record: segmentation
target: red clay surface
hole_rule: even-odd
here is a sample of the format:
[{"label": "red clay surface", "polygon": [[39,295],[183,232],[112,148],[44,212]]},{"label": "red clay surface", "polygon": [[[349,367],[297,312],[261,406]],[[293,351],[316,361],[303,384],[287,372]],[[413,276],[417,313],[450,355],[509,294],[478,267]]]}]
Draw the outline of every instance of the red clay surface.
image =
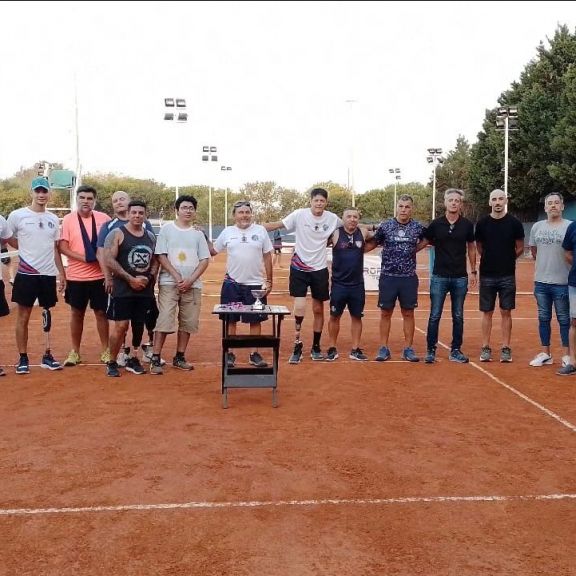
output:
[{"label": "red clay surface", "polygon": [[[0,575],[403,575],[575,575],[576,493],[576,379],[555,376],[561,354],[556,323],[553,328],[555,365],[534,369],[527,365],[539,348],[535,305],[531,290],[533,267],[528,259],[518,262],[519,305],[514,314],[513,364],[479,364],[480,320],[475,293],[468,296],[464,348],[474,361],[466,366],[449,363],[444,348],[435,366],[398,362],[402,346],[400,313],[395,312],[391,342],[394,361],[386,363],[348,361],[349,321],[344,318],[339,345],[341,358],[333,363],[286,364],[293,337],[293,319],[284,321],[278,409],[272,408],[270,390],[231,390],[228,411],[220,408],[220,323],[210,312],[217,301],[224,260],[219,256],[208,270],[200,333],[192,338],[188,356],[197,368],[189,374],[168,367],[163,377],[124,375],[118,379],[106,378],[103,365],[83,365],[51,373],[33,365],[31,375],[16,376],[11,365],[0,382]],[[62,301],[54,311],[53,351],[63,361],[69,347],[67,306]],[[375,295],[368,296],[363,345],[372,359],[378,348],[378,313]],[[12,315],[1,319],[2,343],[0,357],[5,367],[16,360]],[[39,310],[34,311],[30,334],[30,357],[37,364],[44,349]],[[88,316],[82,358],[96,364],[99,355],[93,318]],[[416,350],[422,354],[430,299],[423,292],[417,314]],[[277,271],[272,303],[289,304],[286,269]],[[441,342],[450,342],[450,314],[447,306],[441,326]],[[310,347],[311,315],[304,322],[305,351]],[[169,337],[163,356],[169,361],[174,351],[174,337]],[[499,318],[495,315],[493,349],[499,346]],[[427,289],[427,269],[421,266],[421,290]]]}]

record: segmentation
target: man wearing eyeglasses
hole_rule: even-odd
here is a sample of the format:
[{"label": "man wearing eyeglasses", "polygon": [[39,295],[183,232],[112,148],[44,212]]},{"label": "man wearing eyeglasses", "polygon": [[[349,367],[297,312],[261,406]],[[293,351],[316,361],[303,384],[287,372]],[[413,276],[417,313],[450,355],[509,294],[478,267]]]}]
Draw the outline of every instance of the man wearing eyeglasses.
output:
[{"label": "man wearing eyeglasses", "polygon": [[[245,200],[234,203],[232,213],[235,224],[225,228],[213,243],[212,255],[225,251],[227,255],[226,271],[221,290],[221,304],[237,302],[251,306],[256,300],[251,291],[265,289],[267,295],[260,300],[265,304],[273,284],[273,270],[272,261],[273,245],[264,226],[253,223],[253,214],[250,202]],[[229,315],[229,335],[236,335],[238,321],[250,325],[250,335],[261,335],[261,322],[266,320],[267,316],[263,314]],[[249,364],[261,368],[268,365],[256,348],[250,353]],[[236,360],[234,352],[228,352],[227,363],[229,368],[234,367]]]},{"label": "man wearing eyeglasses", "polygon": [[306,308],[306,297],[309,287],[312,296],[313,324],[313,343],[310,355],[312,360],[321,361],[325,359],[321,349],[320,343],[324,322],[324,302],[329,300],[329,277],[326,246],[329,239],[342,221],[333,213],[326,210],[328,199],[328,192],[322,188],[316,188],[310,191],[310,208],[297,209],[280,221],[265,224],[266,230],[271,231],[283,228],[289,233],[295,232],[295,248],[291,261],[289,283],[289,291],[294,300],[295,329],[296,329],[294,350],[289,360],[289,364],[299,364],[302,357],[303,343],[300,339],[301,328]]},{"label": "man wearing eyeglasses", "polygon": [[337,341],[340,328],[340,319],[347,306],[351,319],[351,334],[352,348],[349,355],[350,360],[365,361],[369,359],[360,347],[360,343],[362,332],[362,320],[365,303],[364,268],[364,260],[363,255],[366,248],[366,233],[359,226],[360,214],[357,208],[346,208],[343,213],[343,225],[335,231],[330,241],[332,248],[332,266],[330,300],[330,316],[328,324],[329,346],[326,357],[326,361],[333,361],[338,358]]},{"label": "man wearing eyeglasses", "polygon": [[158,301],[159,315],[155,329],[153,349],[150,365],[150,374],[159,375],[163,373],[161,362],[161,352],[168,334],[177,333],[176,352],[172,363],[175,368],[186,371],[193,370],[193,365],[186,360],[185,355],[191,334],[197,333],[201,308],[202,286],[201,278],[208,266],[210,254],[204,234],[193,227],[196,217],[197,201],[195,197],[190,195],[182,195],[174,202],[175,220],[162,226],[158,235],[155,250],[161,268],[158,281],[159,287]]},{"label": "man wearing eyeglasses", "polygon": [[[32,310],[36,298],[43,309],[48,310],[57,304],[57,287],[56,278],[59,274],[59,291],[63,292],[66,287],[66,279],[58,244],[60,236],[60,224],[57,216],[46,210],[50,197],[50,187],[47,177],[38,177],[32,180],[31,189],[32,202],[30,206],[15,210],[8,216],[8,223],[12,237],[8,243],[19,250],[19,263],[12,294],[12,301],[18,304],[16,323],[16,341],[20,356],[16,369],[16,374],[29,374],[28,343],[28,327]],[[46,351],[41,360],[41,367],[53,370],[59,370],[63,367],[52,355],[50,351]]]},{"label": "man wearing eyeglasses", "polygon": [[[435,363],[438,338],[439,326],[445,300],[449,292],[451,299],[452,325],[452,339],[449,360],[458,363],[466,363],[470,360],[461,350],[463,339],[464,317],[464,303],[468,288],[469,280],[472,287],[476,286],[477,281],[476,258],[476,248],[474,238],[474,228],[472,222],[461,215],[463,196],[462,190],[450,188],[444,192],[445,215],[433,220],[424,233],[425,244],[433,244],[435,251],[434,264],[430,284],[431,307],[427,331],[427,353],[424,361],[429,364]],[[467,256],[470,269],[470,280],[467,271]]]}]

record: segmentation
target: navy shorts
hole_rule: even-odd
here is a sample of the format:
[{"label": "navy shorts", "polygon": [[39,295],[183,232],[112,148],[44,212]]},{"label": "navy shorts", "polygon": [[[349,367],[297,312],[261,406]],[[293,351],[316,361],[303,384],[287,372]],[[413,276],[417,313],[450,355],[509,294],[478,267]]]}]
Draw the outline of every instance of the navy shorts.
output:
[{"label": "navy shorts", "polygon": [[384,310],[390,310],[394,309],[397,299],[402,309],[408,310],[415,309],[418,305],[417,301],[418,297],[418,289],[419,281],[417,275],[406,277],[385,276],[381,275],[379,281],[379,294],[378,307]]},{"label": "navy shorts", "polygon": [[57,301],[56,277],[43,275],[28,275],[17,273],[14,280],[12,295],[12,301],[25,307],[32,307],[37,298],[41,308],[51,308],[55,306]]},{"label": "navy shorts", "polygon": [[[240,302],[246,305],[252,305],[256,301],[255,297],[251,294],[251,289],[262,289],[262,285],[245,285],[230,281],[225,280],[222,285],[221,292],[221,304],[228,304],[236,302]],[[240,320],[244,323],[253,324],[259,323],[268,319],[267,314],[247,314],[243,315],[237,314],[226,315],[229,322],[234,323]],[[263,304],[267,304],[267,298],[263,296],[260,300]],[[219,317],[224,320],[224,315]]]},{"label": "navy shorts", "polygon": [[335,284],[332,284],[330,296],[330,315],[336,317],[340,317],[347,306],[351,316],[359,318],[363,317],[363,312],[365,304],[365,289],[364,285],[347,286]]},{"label": "navy shorts", "polygon": [[327,268],[317,271],[305,272],[291,267],[289,281],[289,292],[291,297],[306,297],[308,288],[309,287],[313,299],[323,302],[329,300],[329,273]]},{"label": "navy shorts", "polygon": [[104,288],[104,279],[99,280],[83,281],[75,281],[73,280],[67,281],[65,293],[65,301],[73,308],[85,311],[89,303],[92,310],[99,311],[106,311],[108,304],[108,295]]},{"label": "navy shorts", "polygon": [[487,277],[481,276],[479,286],[479,310],[483,312],[494,311],[496,299],[498,295],[500,308],[503,310],[513,310],[515,307],[516,283],[515,276],[493,277]]}]

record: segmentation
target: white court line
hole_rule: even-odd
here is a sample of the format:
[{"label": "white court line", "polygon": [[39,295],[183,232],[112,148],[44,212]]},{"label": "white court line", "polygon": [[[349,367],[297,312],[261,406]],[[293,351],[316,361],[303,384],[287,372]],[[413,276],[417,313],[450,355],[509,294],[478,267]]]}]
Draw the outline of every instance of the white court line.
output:
[{"label": "white court line", "polygon": [[266,501],[204,502],[167,503],[163,504],[141,504],[106,506],[67,507],[7,509],[0,509],[0,516],[14,516],[113,512],[196,509],[222,509],[245,508],[334,506],[351,505],[355,506],[370,505],[410,504],[427,503],[451,503],[545,501],[576,500],[576,494],[543,494],[541,495],[503,495],[408,497],[355,499],[321,499]]},{"label": "white court line", "polygon": [[[572,432],[576,432],[576,426],[559,415],[534,400],[533,400],[512,386],[506,383],[475,362],[469,362],[468,364],[511,392],[549,416],[557,421],[564,426],[571,430]],[[438,345],[449,351],[450,347],[439,341]],[[415,328],[424,335],[427,334],[418,327]]]}]

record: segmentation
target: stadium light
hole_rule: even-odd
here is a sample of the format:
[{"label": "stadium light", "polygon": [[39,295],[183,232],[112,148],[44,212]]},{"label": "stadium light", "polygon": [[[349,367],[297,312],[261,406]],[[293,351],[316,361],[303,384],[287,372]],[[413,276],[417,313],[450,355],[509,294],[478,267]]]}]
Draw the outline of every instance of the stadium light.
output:
[{"label": "stadium light", "polygon": [[509,150],[509,130],[518,130],[518,110],[517,106],[505,106],[497,108],[496,125],[496,130],[504,130],[504,193],[508,198],[508,182]]},{"label": "stadium light", "polygon": [[437,166],[443,164],[445,160],[442,155],[442,148],[428,148],[427,151],[428,152],[427,161],[429,164],[433,164],[433,180],[432,203],[431,220],[434,220],[436,213],[436,170]]},{"label": "stadium light", "polygon": [[393,216],[396,217],[397,213],[397,187],[398,183],[401,179],[401,168],[391,168],[387,171],[395,177],[394,186],[394,199],[393,212]]}]

